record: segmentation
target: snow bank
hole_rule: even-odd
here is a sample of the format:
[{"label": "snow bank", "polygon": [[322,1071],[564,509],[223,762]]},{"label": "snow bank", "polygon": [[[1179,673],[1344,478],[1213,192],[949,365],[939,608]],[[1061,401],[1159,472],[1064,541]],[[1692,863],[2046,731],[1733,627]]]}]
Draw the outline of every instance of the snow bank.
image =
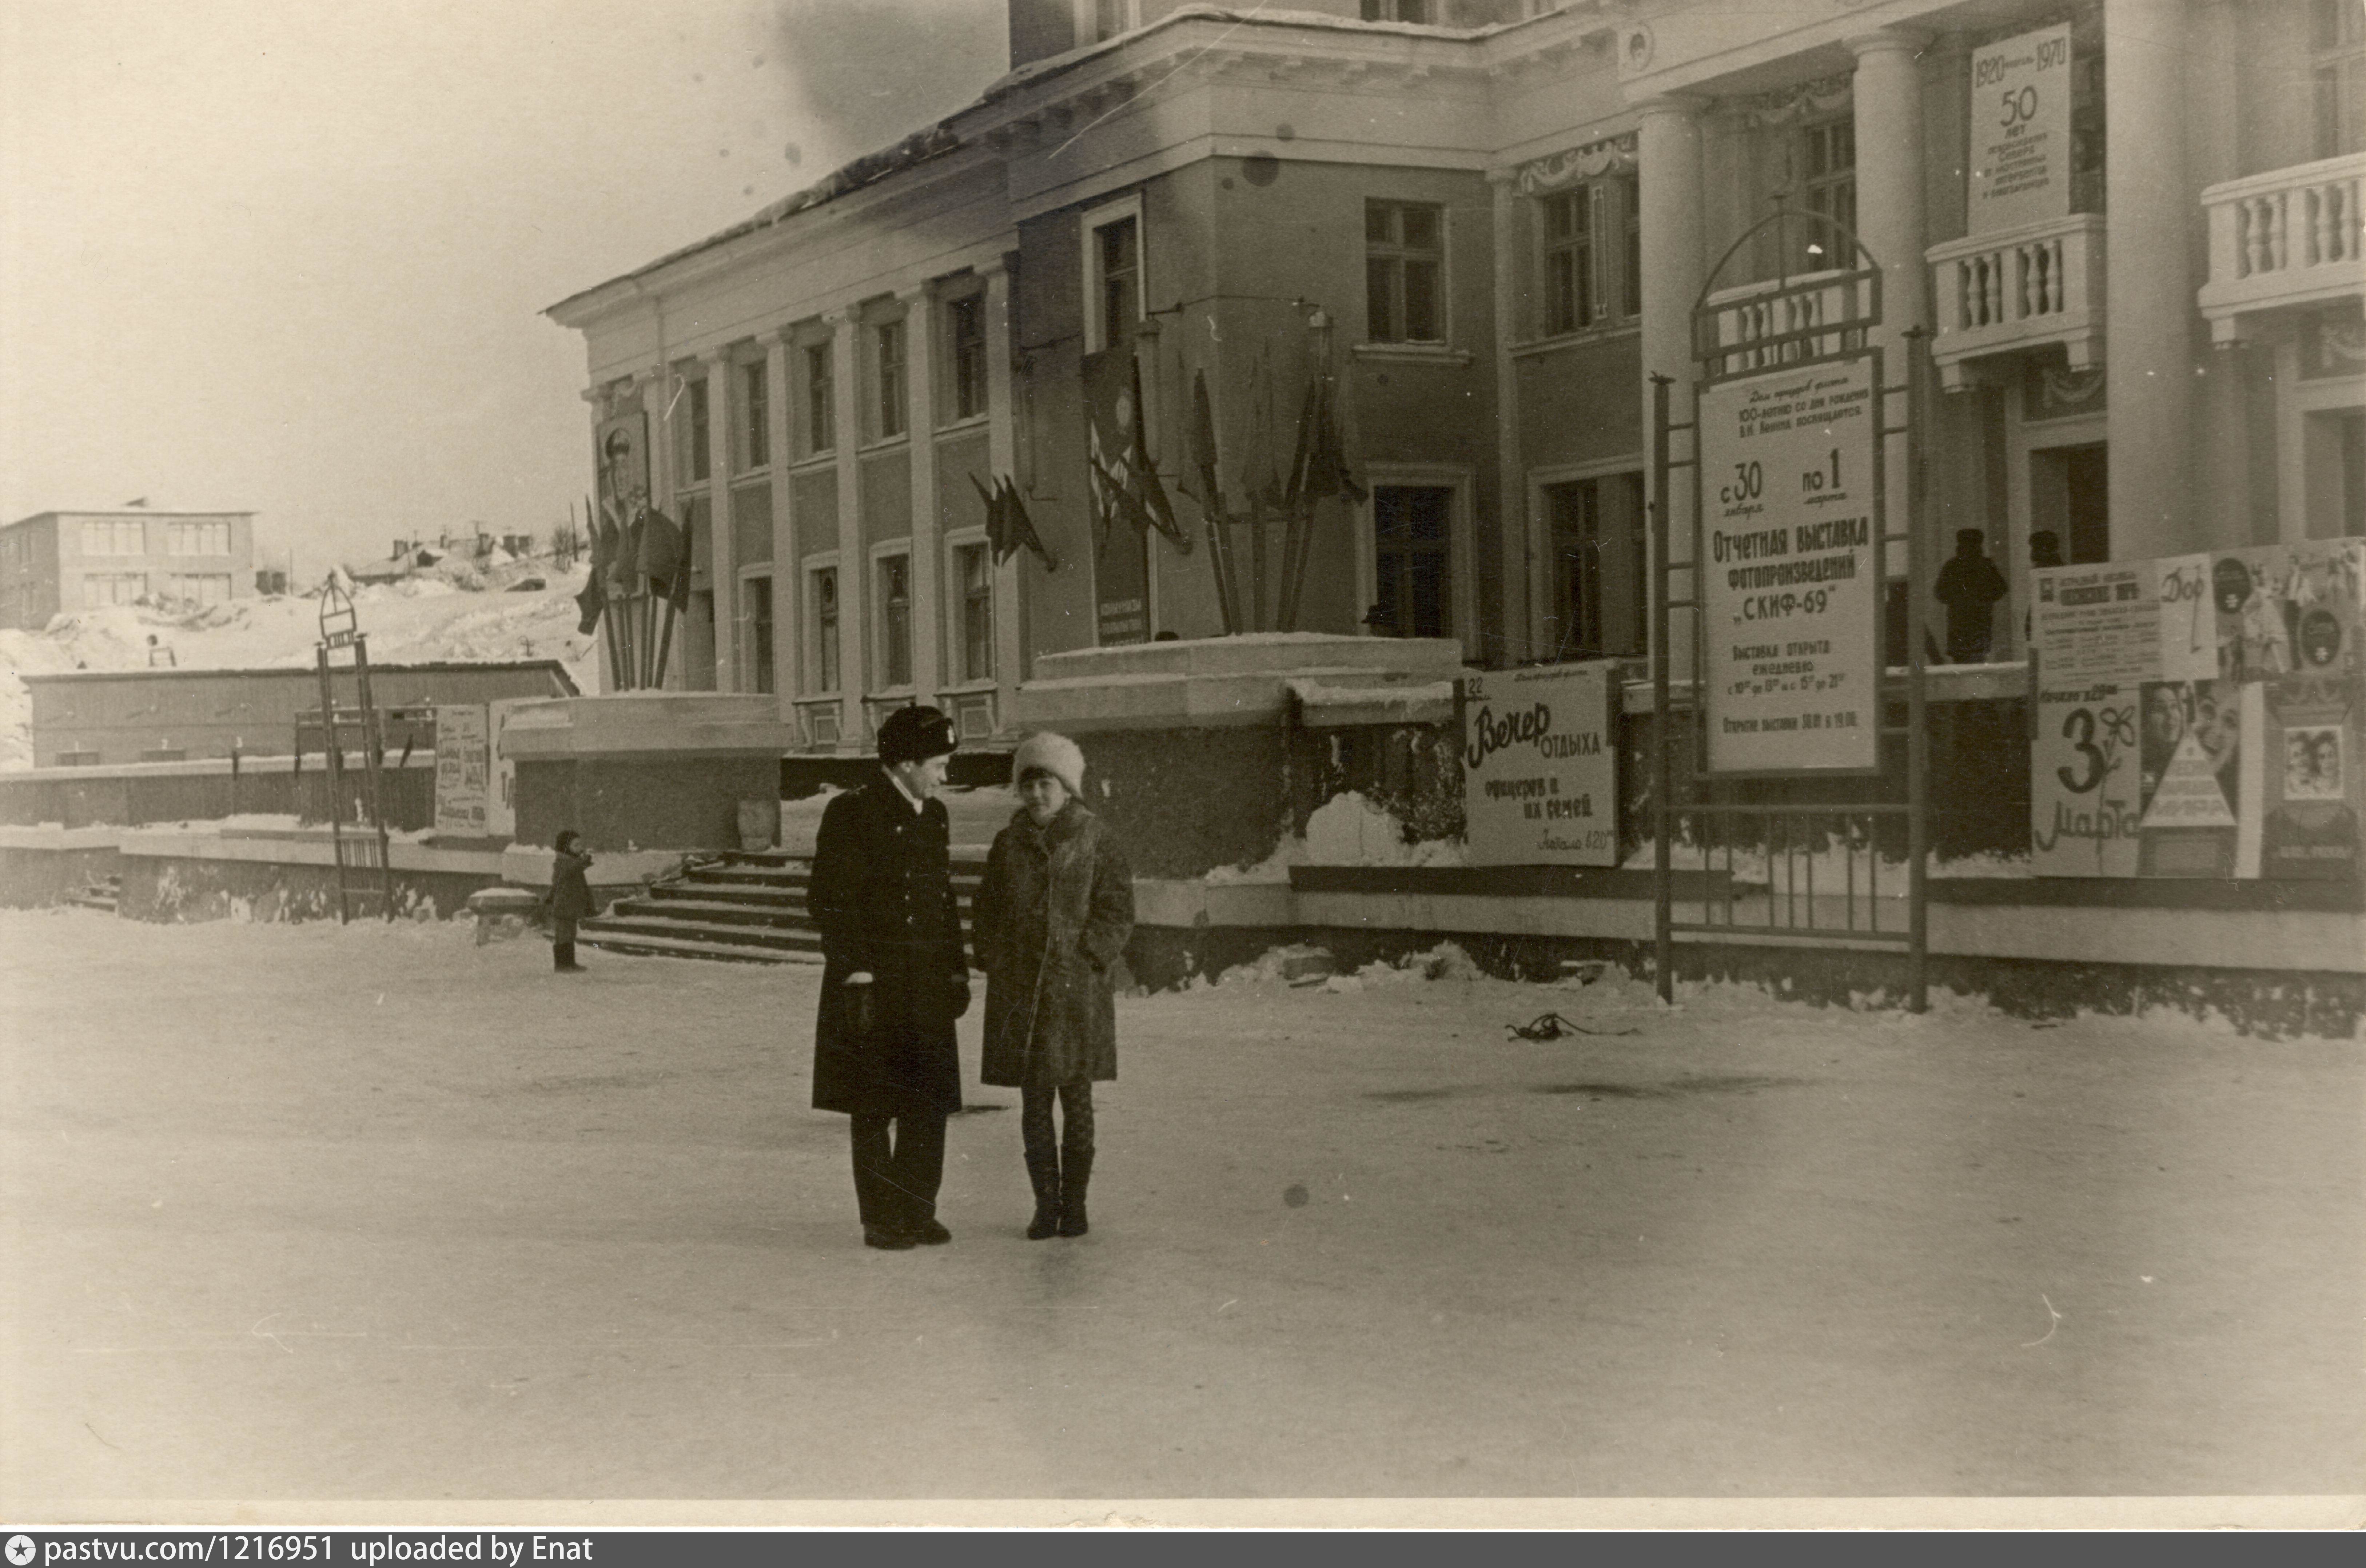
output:
[{"label": "snow bank", "polygon": [[1403,823],[1390,811],[1369,801],[1360,792],[1349,791],[1334,797],[1310,816],[1305,835],[1286,837],[1264,861],[1249,866],[1220,866],[1205,874],[1202,882],[1214,886],[1286,883],[1292,865],[1459,866],[1465,863],[1463,847],[1459,840],[1407,840]]}]

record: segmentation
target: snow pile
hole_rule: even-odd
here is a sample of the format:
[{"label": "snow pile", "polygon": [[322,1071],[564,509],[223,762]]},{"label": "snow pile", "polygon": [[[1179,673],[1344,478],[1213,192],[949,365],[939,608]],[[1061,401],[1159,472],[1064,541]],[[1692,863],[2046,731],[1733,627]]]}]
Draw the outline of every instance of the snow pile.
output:
[{"label": "snow pile", "polygon": [[[1709,852],[1696,843],[1679,842],[1671,846],[1671,866],[1679,872],[1730,872],[1736,882],[1768,886],[1778,895],[1788,892],[1843,895],[1853,887],[1861,896],[1873,886],[1883,897],[1905,897],[1908,889],[1907,861],[1863,844],[1852,848],[1828,840],[1821,848],[1779,850],[1770,858],[1764,845],[1734,845],[1729,855],[1722,845]],[[1929,876],[1962,879],[2024,879],[2032,875],[2029,859],[1985,852],[1958,859],[1944,860],[1932,853],[1926,863]],[[1651,871],[1655,865],[1655,843],[1647,836],[1623,863],[1622,870]]]},{"label": "snow pile", "polygon": [[[310,667],[319,637],[320,600],[308,594],[240,598],[200,609],[146,604],[118,605],[58,615],[42,631],[0,630],[0,770],[30,766],[29,698],[21,676],[77,671],[140,671],[152,667],[152,638],[178,670]],[[586,579],[582,563],[560,572],[546,562],[529,561],[487,572],[465,561],[389,583],[361,586],[354,592],[354,608],[374,665],[558,660],[581,691],[595,690],[598,637],[578,634],[579,607],[572,599]],[[549,584],[541,590],[492,591],[530,574]]]},{"label": "snow pile", "polygon": [[1334,797],[1310,816],[1304,836],[1285,837],[1264,861],[1249,866],[1221,866],[1209,871],[1201,880],[1211,886],[1287,883],[1292,865],[1459,866],[1465,863],[1463,847],[1457,840],[1408,840],[1404,825],[1395,815],[1367,799],[1360,792],[1349,791]]}]

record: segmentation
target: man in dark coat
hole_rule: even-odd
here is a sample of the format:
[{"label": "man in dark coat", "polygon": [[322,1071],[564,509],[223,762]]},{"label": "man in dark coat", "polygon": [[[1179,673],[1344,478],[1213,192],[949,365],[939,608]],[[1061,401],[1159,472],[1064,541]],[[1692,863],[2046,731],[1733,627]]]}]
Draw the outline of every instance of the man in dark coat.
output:
[{"label": "man in dark coat", "polygon": [[822,817],[809,885],[808,906],[823,942],[826,962],[816,1033],[813,1105],[851,1116],[854,1181],[866,1245],[890,1250],[950,1241],[951,1234],[935,1217],[948,1115],[959,1109],[961,1090],[954,1022],[969,1006],[970,988],[949,858],[950,823],[944,804],[934,798],[956,743],[951,721],[937,708],[915,705],[896,711],[879,727],[880,772],[861,788],[832,799]]},{"label": "man in dark coat", "polygon": [[576,962],[577,922],[595,913],[586,877],[592,858],[583,851],[580,835],[570,829],[560,832],[555,842],[551,902],[554,966],[558,973],[582,973],[584,967]]},{"label": "man in dark coat", "polygon": [[1994,605],[2008,595],[2009,588],[1999,570],[1984,554],[1984,536],[1979,529],[1958,530],[1956,554],[1943,565],[1934,584],[1934,595],[1947,609],[1947,660],[1953,663],[1981,663],[1987,660],[1991,645]]}]

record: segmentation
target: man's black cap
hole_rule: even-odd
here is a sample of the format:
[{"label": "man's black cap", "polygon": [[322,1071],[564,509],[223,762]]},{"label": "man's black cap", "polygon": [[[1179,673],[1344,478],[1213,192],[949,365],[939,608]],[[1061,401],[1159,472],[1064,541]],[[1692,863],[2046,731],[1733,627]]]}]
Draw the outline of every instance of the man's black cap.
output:
[{"label": "man's black cap", "polygon": [[881,764],[891,766],[901,761],[919,761],[955,751],[958,744],[952,719],[935,706],[914,705],[895,710],[881,723],[878,733],[878,754]]}]

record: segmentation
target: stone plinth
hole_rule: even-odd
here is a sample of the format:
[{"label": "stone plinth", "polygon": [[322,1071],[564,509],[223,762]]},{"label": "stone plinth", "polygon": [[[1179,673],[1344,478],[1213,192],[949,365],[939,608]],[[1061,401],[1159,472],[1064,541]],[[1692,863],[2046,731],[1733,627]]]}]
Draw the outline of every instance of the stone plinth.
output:
[{"label": "stone plinth", "polygon": [[579,831],[593,852],[730,849],[738,847],[738,808],[742,799],[777,800],[780,784],[780,758],[798,743],[794,729],[781,720],[775,699],[764,694],[640,692],[523,704],[514,709],[501,739],[502,757],[516,762],[516,839],[521,843],[547,845],[566,828]]}]

